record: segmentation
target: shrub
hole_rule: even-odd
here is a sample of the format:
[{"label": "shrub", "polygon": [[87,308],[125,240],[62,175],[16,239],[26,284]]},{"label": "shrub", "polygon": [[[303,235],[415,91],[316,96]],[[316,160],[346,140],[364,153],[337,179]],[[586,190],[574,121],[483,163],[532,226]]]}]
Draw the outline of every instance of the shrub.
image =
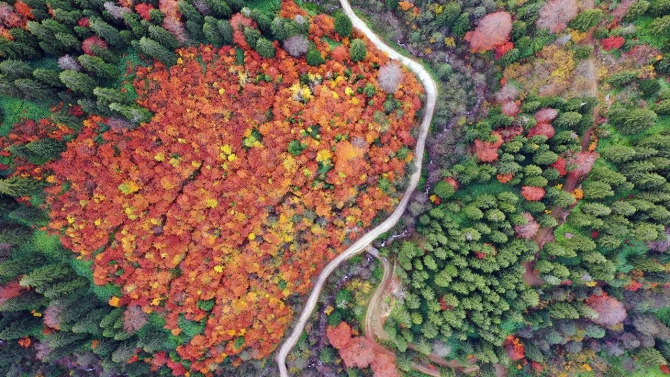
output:
[{"label": "shrub", "polygon": [[306,57],[306,61],[308,65],[313,66],[318,66],[324,63],[325,61],[319,50],[315,49],[310,49],[307,53]]}]

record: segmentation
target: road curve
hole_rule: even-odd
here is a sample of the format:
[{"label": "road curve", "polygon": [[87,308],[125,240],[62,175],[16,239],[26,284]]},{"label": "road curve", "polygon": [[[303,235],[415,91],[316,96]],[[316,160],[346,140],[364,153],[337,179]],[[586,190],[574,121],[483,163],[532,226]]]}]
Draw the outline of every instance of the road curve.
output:
[{"label": "road curve", "polygon": [[412,193],[415,189],[420,179],[426,138],[431,124],[436,103],[437,91],[436,85],[428,72],[417,62],[400,54],[384,43],[361,19],[356,16],[347,0],[340,0],[344,12],[351,20],[354,27],[362,32],[377,48],[386,53],[392,59],[399,61],[415,74],[425,87],[426,95],[426,101],[424,115],[419,127],[419,133],[415,149],[414,160],[415,171],[410,178],[408,186],[399,204],[392,214],[383,222],[363,236],[328,264],[319,275],[316,281],[299,319],[289,337],[284,341],[276,355],[275,359],[278,364],[281,377],[289,377],[285,362],[287,355],[297,342],[316,304],[324,283],[330,274],[345,260],[362,251],[381,234],[391,229],[397,222],[404,212]]}]

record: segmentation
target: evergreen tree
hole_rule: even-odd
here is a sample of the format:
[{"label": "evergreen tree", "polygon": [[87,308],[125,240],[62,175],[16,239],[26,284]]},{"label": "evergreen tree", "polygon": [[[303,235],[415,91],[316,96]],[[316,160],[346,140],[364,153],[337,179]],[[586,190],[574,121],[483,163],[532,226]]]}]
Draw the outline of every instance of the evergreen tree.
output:
[{"label": "evergreen tree", "polygon": [[225,19],[229,18],[232,14],[232,10],[224,0],[205,0],[208,7],[214,16],[218,18]]},{"label": "evergreen tree", "polygon": [[119,48],[123,47],[125,43],[118,29],[111,25],[107,23],[98,17],[90,17],[89,20],[90,27],[96,34],[98,36],[106,41],[112,46]]},{"label": "evergreen tree", "polygon": [[118,75],[118,71],[116,67],[110,64],[105,63],[101,58],[94,56],[84,54],[79,56],[78,60],[81,64],[83,68],[92,74],[102,79],[115,79]]},{"label": "evergreen tree", "polygon": [[0,63],[0,70],[6,79],[13,81],[17,79],[28,78],[31,74],[32,70],[28,63],[24,61],[20,60],[7,59]]},{"label": "evergreen tree", "polygon": [[352,23],[348,16],[344,13],[338,12],[335,17],[334,24],[335,31],[343,38],[347,38],[351,35],[352,31]]},{"label": "evergreen tree", "polygon": [[37,194],[44,187],[42,182],[34,180],[35,179],[16,176],[5,178],[6,179],[0,179],[0,193],[14,197],[31,196]]},{"label": "evergreen tree", "polygon": [[61,72],[59,76],[62,83],[69,89],[75,92],[83,94],[88,95],[92,94],[93,90],[96,86],[96,81],[87,74],[81,73],[71,70],[66,70]]},{"label": "evergreen tree", "polygon": [[168,67],[176,64],[177,60],[176,54],[165,47],[155,40],[146,37],[142,37],[139,42],[139,46],[142,53],[149,56],[154,58],[162,63]]},{"label": "evergreen tree", "polygon": [[362,39],[354,39],[351,43],[349,49],[349,53],[350,57],[353,62],[359,62],[364,60],[367,54],[365,43]]},{"label": "evergreen tree", "polygon": [[623,16],[623,21],[628,22],[632,22],[636,20],[640,17],[646,12],[649,7],[649,2],[644,0],[638,0],[629,7],[628,11],[624,17]]},{"label": "evergreen tree", "polygon": [[146,36],[148,27],[148,23],[141,18],[137,13],[131,12],[124,12],[122,17],[132,32],[135,38],[141,38],[142,36]]},{"label": "evergreen tree", "polygon": [[307,52],[306,57],[306,61],[308,65],[313,66],[318,66],[324,63],[325,61],[323,57],[320,52],[316,49],[311,49]]},{"label": "evergreen tree", "polygon": [[103,106],[108,107],[112,103],[127,104],[131,104],[132,100],[128,98],[128,96],[116,89],[110,88],[105,88],[97,87],[92,91],[96,97],[99,104]]},{"label": "evergreen tree", "polygon": [[218,20],[210,16],[206,16],[205,21],[203,25],[203,34],[208,42],[216,46],[220,46],[224,44],[223,38],[219,30],[218,24]]},{"label": "evergreen tree", "polygon": [[50,138],[44,138],[28,143],[25,147],[30,151],[38,155],[43,158],[51,160],[59,158],[61,153],[66,150],[64,141],[57,140]]},{"label": "evergreen tree", "polygon": [[148,36],[169,50],[173,50],[179,47],[179,42],[174,35],[162,27],[154,25],[150,25],[148,28]]},{"label": "evergreen tree", "polygon": [[59,77],[59,72],[55,70],[49,69],[37,68],[32,73],[34,78],[38,81],[45,84],[55,88],[65,88]]},{"label": "evergreen tree", "polygon": [[49,101],[54,99],[54,93],[48,85],[39,82],[35,80],[29,79],[18,79],[13,82],[15,88],[19,89],[23,94],[24,98],[43,101]]},{"label": "evergreen tree", "polygon": [[256,48],[256,44],[259,39],[261,36],[260,32],[257,29],[249,27],[245,27],[244,30],[244,38],[247,43],[250,47],[254,49]]},{"label": "evergreen tree", "polygon": [[234,32],[231,25],[229,21],[225,20],[219,20],[217,23],[218,29],[221,36],[223,40],[223,44],[227,45],[231,45],[233,42],[233,34]]},{"label": "evergreen tree", "polygon": [[109,108],[120,113],[127,119],[132,122],[136,124],[148,122],[150,121],[153,115],[150,111],[136,105],[125,105],[117,103],[113,103],[109,105]]},{"label": "evergreen tree", "polygon": [[569,23],[570,27],[580,31],[586,31],[596,26],[600,21],[602,17],[602,10],[598,9],[588,9],[583,11]]},{"label": "evergreen tree", "polygon": [[265,38],[261,37],[256,43],[256,47],[255,48],[259,55],[265,58],[273,58],[275,55],[275,48],[272,42]]}]

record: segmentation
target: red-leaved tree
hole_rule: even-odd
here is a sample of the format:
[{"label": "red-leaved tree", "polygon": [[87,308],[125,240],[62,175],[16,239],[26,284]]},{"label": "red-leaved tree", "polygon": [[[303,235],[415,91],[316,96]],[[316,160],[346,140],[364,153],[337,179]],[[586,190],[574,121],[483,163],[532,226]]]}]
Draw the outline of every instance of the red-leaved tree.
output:
[{"label": "red-leaved tree", "polygon": [[521,194],[526,200],[531,201],[538,201],[540,200],[544,197],[545,193],[545,189],[541,187],[523,186],[521,190]]},{"label": "red-leaved tree", "polygon": [[586,300],[586,304],[598,313],[598,317],[591,320],[596,323],[605,326],[613,326],[624,321],[627,316],[626,310],[623,304],[615,298],[609,296],[605,293],[598,295],[592,295]]},{"label": "red-leaved tree", "polygon": [[509,40],[510,33],[512,29],[512,18],[509,13],[503,11],[489,14],[482,18],[475,30],[466,33],[465,38],[470,44],[470,50],[473,52],[482,52],[490,50],[505,43]]}]

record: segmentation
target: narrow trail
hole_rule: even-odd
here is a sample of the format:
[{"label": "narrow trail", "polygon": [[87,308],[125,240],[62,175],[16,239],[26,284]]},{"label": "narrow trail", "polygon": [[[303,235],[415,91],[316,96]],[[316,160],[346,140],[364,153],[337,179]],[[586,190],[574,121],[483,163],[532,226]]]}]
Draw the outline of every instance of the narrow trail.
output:
[{"label": "narrow trail", "polygon": [[375,255],[377,253],[371,253],[376,256],[382,264],[384,273],[377,289],[369,302],[364,321],[365,335],[368,339],[374,342],[376,337],[381,340],[389,340],[383,328],[381,319],[383,316],[380,309],[381,303],[391,282],[392,277],[390,264],[387,258]]},{"label": "narrow trail", "polygon": [[356,16],[347,0],[340,0],[344,12],[351,20],[354,27],[362,32],[377,48],[386,53],[392,59],[397,60],[415,74],[425,87],[426,97],[424,116],[419,126],[419,131],[414,156],[415,171],[410,178],[409,183],[400,203],[391,215],[383,222],[362,237],[328,264],[320,274],[316,280],[298,321],[290,334],[278,350],[275,359],[278,365],[281,377],[289,377],[286,365],[286,358],[291,349],[295,346],[311,314],[315,307],[324,284],[331,273],[345,260],[361,252],[381,234],[391,229],[397,222],[404,212],[412,193],[418,184],[422,169],[422,163],[427,135],[431,124],[436,103],[437,87],[430,75],[420,64],[402,55],[384,43],[361,19]]}]

